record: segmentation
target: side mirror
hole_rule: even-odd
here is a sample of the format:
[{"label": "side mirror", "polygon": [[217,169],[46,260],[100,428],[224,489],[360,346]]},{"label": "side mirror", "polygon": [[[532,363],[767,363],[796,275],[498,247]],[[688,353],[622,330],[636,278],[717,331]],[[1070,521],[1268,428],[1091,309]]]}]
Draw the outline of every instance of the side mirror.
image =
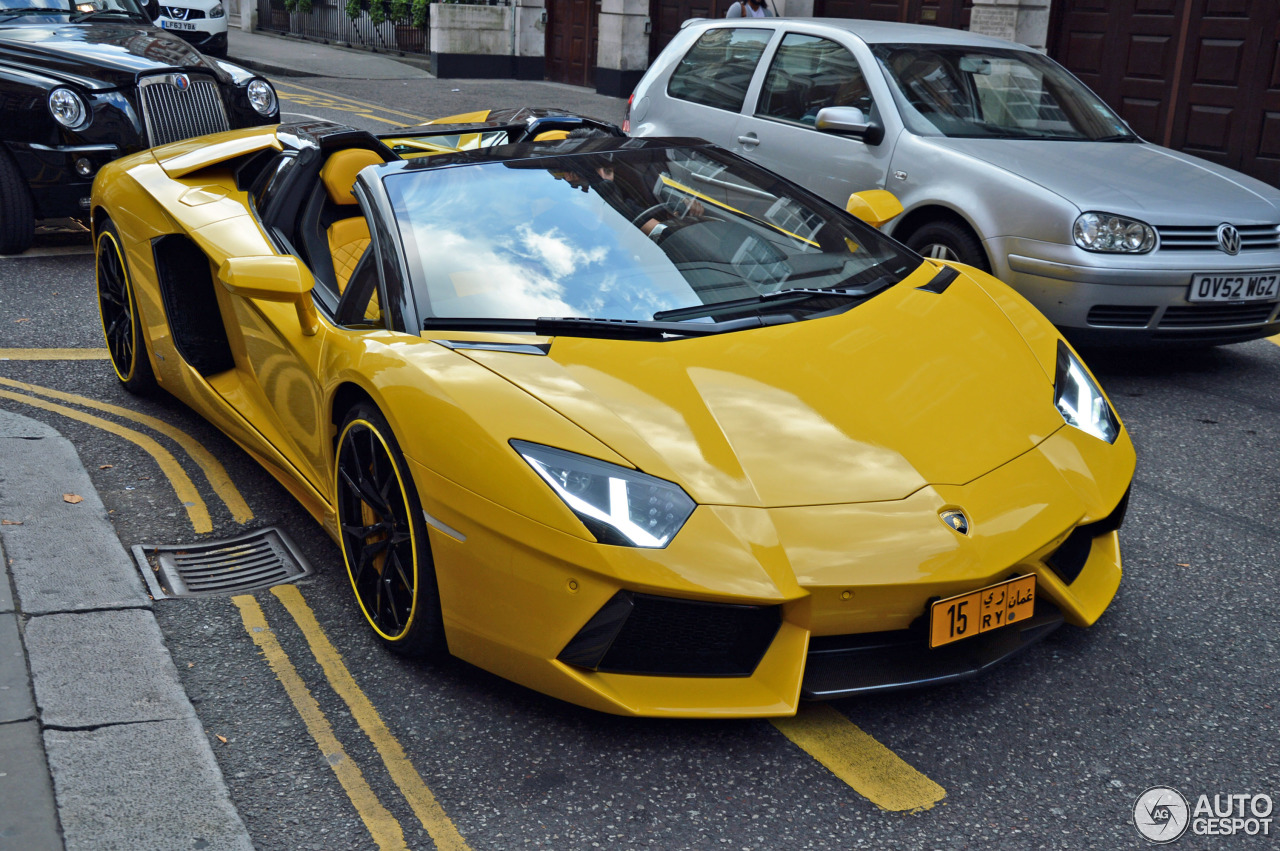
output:
[{"label": "side mirror", "polygon": [[815,119],[815,128],[819,131],[846,135],[859,139],[869,145],[877,145],[883,140],[884,130],[882,126],[870,121],[860,108],[835,106],[821,109]]},{"label": "side mirror", "polygon": [[299,259],[291,256],[268,256],[229,257],[220,267],[218,276],[223,286],[232,294],[245,298],[294,304],[303,335],[314,335],[319,327],[318,317],[310,294],[314,284],[312,274]]},{"label": "side mirror", "polygon": [[903,212],[903,207],[899,200],[889,191],[876,189],[855,193],[850,196],[846,205],[846,211],[877,229]]}]

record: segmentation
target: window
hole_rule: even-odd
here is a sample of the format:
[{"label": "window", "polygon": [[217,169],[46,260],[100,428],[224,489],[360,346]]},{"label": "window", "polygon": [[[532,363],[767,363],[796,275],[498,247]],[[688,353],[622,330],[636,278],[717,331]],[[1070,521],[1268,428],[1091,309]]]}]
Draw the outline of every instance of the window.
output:
[{"label": "window", "polygon": [[736,112],[742,109],[750,82],[763,51],[772,36],[772,30],[757,28],[725,28],[711,29],[702,35],[683,58],[673,73],[668,86],[668,94],[672,97]]},{"label": "window", "polygon": [[819,110],[829,106],[847,106],[860,108],[870,114],[872,100],[861,68],[847,49],[828,39],[792,33],[785,36],[775,56],[763,85],[757,109],[757,115],[813,125]]}]

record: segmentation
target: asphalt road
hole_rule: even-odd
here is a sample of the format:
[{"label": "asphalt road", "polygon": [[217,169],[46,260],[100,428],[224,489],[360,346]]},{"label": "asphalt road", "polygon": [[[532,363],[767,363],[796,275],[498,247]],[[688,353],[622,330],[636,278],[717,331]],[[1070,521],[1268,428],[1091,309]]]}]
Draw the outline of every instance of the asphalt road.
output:
[{"label": "asphalt road", "polygon": [[[215,454],[254,515],[239,524],[177,443],[157,435],[198,485],[218,537],[270,524],[287,530],[317,571],[298,585],[302,596],[254,594],[267,630],[246,601],[214,598],[157,602],[155,614],[253,840],[260,849],[358,849],[394,846],[397,833],[408,848],[928,849],[1145,848],[1132,823],[1135,799],[1148,786],[1172,785],[1194,804],[1200,794],[1280,794],[1280,660],[1276,566],[1280,559],[1280,344],[1262,341],[1205,351],[1150,355],[1093,353],[1091,360],[1138,447],[1139,466],[1123,540],[1126,576],[1112,609],[1089,631],[1065,627],[1034,648],[976,680],[943,688],[838,702],[808,713],[832,734],[825,747],[802,747],[768,721],[702,722],[629,720],[578,709],[514,686],[463,663],[411,664],[381,651],[362,622],[335,546],[273,479],[201,418],[169,397],[141,400],[122,392],[106,360],[34,359],[30,351],[0,362],[0,388],[25,398],[0,397],[0,407],[48,422],[75,442],[125,546],[195,541],[189,514],[154,458],[119,434],[26,402],[40,398],[157,436],[128,415],[87,408],[102,402],[162,419]],[[73,234],[42,239],[73,253],[0,260],[0,349],[101,348],[88,241]],[[286,111],[335,118],[376,130],[436,114],[512,104],[501,83],[325,81],[279,80]],[[622,102],[562,86],[546,86],[545,101],[618,121]],[[1276,837],[1187,837],[1177,844],[1187,848],[1270,848]],[[919,796],[917,811],[885,809],[895,793]],[[335,668],[321,635],[335,646],[343,669]]]}]

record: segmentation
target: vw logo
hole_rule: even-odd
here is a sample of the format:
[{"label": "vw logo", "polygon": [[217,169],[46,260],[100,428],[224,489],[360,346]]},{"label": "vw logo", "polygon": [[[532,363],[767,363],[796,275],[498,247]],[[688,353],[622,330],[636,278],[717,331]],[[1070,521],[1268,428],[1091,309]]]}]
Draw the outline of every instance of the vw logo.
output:
[{"label": "vw logo", "polygon": [[[190,87],[190,78],[185,74],[176,74],[171,76],[171,83],[180,91],[184,92]],[[1220,233],[1220,240],[1221,238],[1221,231]]]},{"label": "vw logo", "polygon": [[1221,250],[1230,255],[1237,255],[1241,247],[1241,238],[1239,232],[1236,227],[1229,223],[1224,223],[1219,225],[1217,232],[1217,239]]},{"label": "vw logo", "polygon": [[969,524],[968,519],[962,510],[945,510],[940,513],[940,519],[947,525],[959,534],[967,535],[969,530]]}]

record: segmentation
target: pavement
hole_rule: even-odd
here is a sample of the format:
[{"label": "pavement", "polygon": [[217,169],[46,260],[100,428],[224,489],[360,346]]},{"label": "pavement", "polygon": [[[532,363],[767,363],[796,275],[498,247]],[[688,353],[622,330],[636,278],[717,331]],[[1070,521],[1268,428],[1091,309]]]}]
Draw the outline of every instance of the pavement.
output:
[{"label": "pavement", "polygon": [[260,73],[297,77],[322,77],[375,80],[431,79],[426,56],[393,58],[391,54],[344,48],[298,38],[250,32],[231,27],[228,34],[228,60]]}]

